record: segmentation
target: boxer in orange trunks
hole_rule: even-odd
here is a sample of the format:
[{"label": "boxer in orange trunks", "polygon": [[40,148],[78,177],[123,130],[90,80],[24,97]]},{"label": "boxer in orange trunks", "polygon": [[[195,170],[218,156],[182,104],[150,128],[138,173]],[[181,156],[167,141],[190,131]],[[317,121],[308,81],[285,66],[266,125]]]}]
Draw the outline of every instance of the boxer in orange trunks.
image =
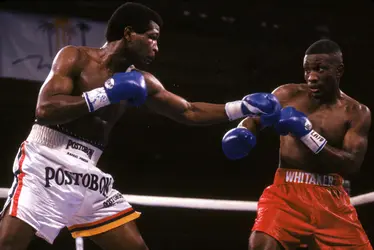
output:
[{"label": "boxer in orange trunks", "polygon": [[[249,249],[295,249],[305,244],[311,249],[373,249],[346,192],[342,186],[343,179],[359,171],[367,150],[368,134],[371,124],[371,113],[369,108],[350,97],[340,90],[339,84],[344,70],[342,54],[339,45],[329,39],[322,39],[312,44],[306,51],[303,64],[306,84],[285,84],[272,91],[282,106],[280,118],[273,126],[280,135],[280,162],[274,178],[274,183],[265,189],[258,203],[257,215],[249,241]],[[256,133],[263,127],[260,117],[247,117],[237,127],[227,132],[223,138],[222,145],[225,155],[232,160],[245,157],[253,146]]]}]

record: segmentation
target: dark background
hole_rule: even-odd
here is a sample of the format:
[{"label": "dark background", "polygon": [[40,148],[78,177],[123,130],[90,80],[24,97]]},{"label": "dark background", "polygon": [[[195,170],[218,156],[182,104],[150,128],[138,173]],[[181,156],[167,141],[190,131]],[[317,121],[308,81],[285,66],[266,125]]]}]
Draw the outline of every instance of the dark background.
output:
[{"label": "dark background", "polygon": [[[240,98],[246,94],[258,91],[272,91],[278,84],[303,82],[302,61],[305,49],[314,41],[326,36],[339,43],[343,52],[346,70],[340,86],[343,91],[373,109],[374,103],[370,89],[373,82],[374,3],[370,1],[315,1],[311,2],[263,1],[256,3],[248,0],[196,1],[150,1],[140,1],[160,12],[166,22],[161,34],[159,57],[150,70],[160,79],[167,89],[192,101],[202,101],[222,103]],[[249,200],[256,201],[266,186],[271,184],[278,160],[278,137],[271,131],[265,131],[258,137],[258,145],[246,159],[233,162],[225,159],[221,151],[221,139],[225,131],[237,125],[237,121],[208,127],[188,127],[154,114],[143,108],[133,108],[120,122],[113,132],[110,144],[103,157],[102,168],[114,175],[116,188],[125,193],[132,194]],[[255,212],[234,212],[147,207],[135,205],[143,214],[137,223],[150,249],[216,249],[247,250],[247,241],[255,216]],[[3,136],[1,140],[0,163],[2,170],[0,181],[2,187],[9,187],[12,181],[12,165],[18,146],[26,137],[32,124],[37,94],[41,83],[12,79],[0,79],[1,85],[0,105]],[[7,10],[86,18],[99,21],[107,21],[113,10],[125,1],[98,2],[77,1],[73,3],[55,2],[2,1],[0,7]],[[370,133],[368,151],[360,173],[351,178],[352,195],[374,191],[372,163],[374,159],[373,133]],[[74,242],[64,229],[53,247],[39,239],[35,240],[29,249],[74,249]],[[373,204],[357,207],[360,219],[373,243],[374,237]],[[85,240],[86,249],[99,249],[89,241]],[[206,13],[208,18],[200,18],[199,13]],[[223,19],[235,18],[235,22],[223,21]],[[183,14],[186,10],[190,12],[189,17]]]}]

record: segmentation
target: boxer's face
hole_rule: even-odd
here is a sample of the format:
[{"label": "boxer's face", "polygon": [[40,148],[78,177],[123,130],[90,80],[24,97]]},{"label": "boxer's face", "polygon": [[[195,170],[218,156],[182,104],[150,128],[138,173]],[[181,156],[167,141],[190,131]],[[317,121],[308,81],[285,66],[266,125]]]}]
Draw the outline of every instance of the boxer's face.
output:
[{"label": "boxer's face", "polygon": [[343,66],[341,59],[336,57],[340,55],[332,54],[312,54],[304,56],[304,61],[303,65],[304,69],[304,76],[305,80],[308,85],[313,96],[318,97],[325,96],[334,93],[339,87],[339,81],[342,74]]},{"label": "boxer's face", "polygon": [[150,21],[148,29],[145,33],[138,33],[131,31],[127,33],[125,32],[125,38],[127,41],[126,50],[127,48],[127,56],[134,64],[147,65],[151,63],[155,58],[156,54],[159,50],[158,45],[158,41],[160,34],[160,28],[154,21]]}]

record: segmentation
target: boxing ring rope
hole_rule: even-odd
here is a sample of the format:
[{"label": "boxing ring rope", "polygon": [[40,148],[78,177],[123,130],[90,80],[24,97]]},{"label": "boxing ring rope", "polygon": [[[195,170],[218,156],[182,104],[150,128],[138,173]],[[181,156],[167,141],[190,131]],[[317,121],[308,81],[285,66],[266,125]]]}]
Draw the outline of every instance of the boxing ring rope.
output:
[{"label": "boxing ring rope", "polygon": [[[213,199],[191,198],[170,197],[158,196],[135,195],[127,194],[123,195],[130,204],[134,204],[147,206],[168,207],[180,208],[195,209],[221,210],[228,211],[250,211],[254,212],[257,211],[257,202],[253,201],[229,200]],[[368,193],[351,197],[351,201],[352,205],[357,206],[365,204],[374,202],[374,192],[370,192]],[[83,250],[83,238],[76,238],[76,250]],[[9,188],[0,188],[0,198],[7,198]]]}]

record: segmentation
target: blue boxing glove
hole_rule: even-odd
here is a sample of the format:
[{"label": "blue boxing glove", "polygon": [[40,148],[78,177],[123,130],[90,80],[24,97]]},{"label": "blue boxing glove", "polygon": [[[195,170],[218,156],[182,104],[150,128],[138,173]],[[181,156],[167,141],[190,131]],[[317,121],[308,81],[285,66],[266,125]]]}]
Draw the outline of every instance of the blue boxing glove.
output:
[{"label": "blue boxing glove", "polygon": [[299,111],[292,107],[287,107],[282,109],[279,120],[274,126],[275,130],[281,135],[284,136],[290,134],[294,135],[295,137],[299,139],[309,148],[316,154],[320,152],[324,147],[328,141],[324,137],[312,129],[312,124],[305,114]]},{"label": "blue boxing glove", "polygon": [[229,130],[224,136],[222,140],[222,149],[226,157],[231,160],[235,160],[240,159],[248,155],[248,154],[251,150],[256,144],[256,137],[250,131],[245,128],[236,128]]},{"label": "blue boxing glove", "polygon": [[127,100],[129,104],[134,106],[138,106],[142,105],[145,101],[147,96],[147,90],[145,82],[144,77],[140,72],[134,70],[130,72],[124,72],[116,73],[104,83],[104,86],[83,93],[83,97],[84,97],[87,104],[90,112],[93,112],[103,107],[111,104],[118,103],[123,100]]},{"label": "blue boxing glove", "polygon": [[278,121],[280,113],[281,107],[280,103],[274,95],[270,93],[255,93],[245,96],[241,101],[228,102],[225,106],[226,113],[230,121],[233,120],[248,116],[260,116],[261,124],[264,127],[270,126],[274,124]]}]

